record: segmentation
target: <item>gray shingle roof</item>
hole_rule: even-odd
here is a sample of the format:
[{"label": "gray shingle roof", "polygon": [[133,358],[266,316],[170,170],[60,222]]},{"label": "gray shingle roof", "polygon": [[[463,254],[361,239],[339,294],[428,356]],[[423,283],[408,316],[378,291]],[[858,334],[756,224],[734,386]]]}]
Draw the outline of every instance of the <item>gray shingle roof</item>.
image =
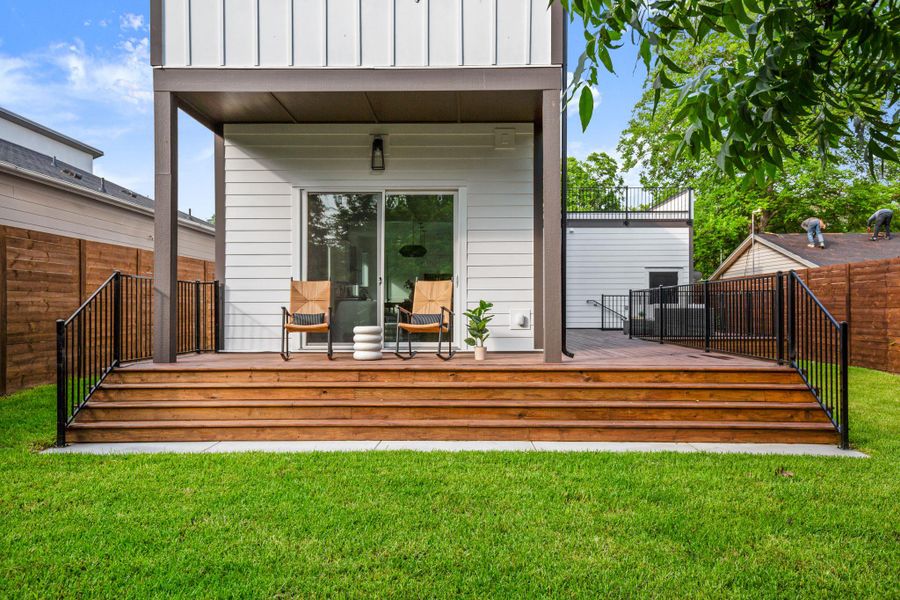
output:
[{"label": "gray shingle roof", "polygon": [[900,235],[895,234],[892,240],[881,239],[876,242],[870,240],[870,235],[862,233],[830,233],[825,230],[824,235],[826,245],[825,249],[807,247],[807,237],[805,233],[778,234],[770,233],[759,234],[762,238],[794,254],[819,266],[850,263],[900,257]]},{"label": "gray shingle roof", "polygon": [[[54,158],[0,138],[0,162],[6,162],[22,169],[92,191],[102,193],[129,204],[152,210],[154,209],[154,200],[136,193],[124,187]],[[210,227],[210,222],[179,211],[179,219]]]}]

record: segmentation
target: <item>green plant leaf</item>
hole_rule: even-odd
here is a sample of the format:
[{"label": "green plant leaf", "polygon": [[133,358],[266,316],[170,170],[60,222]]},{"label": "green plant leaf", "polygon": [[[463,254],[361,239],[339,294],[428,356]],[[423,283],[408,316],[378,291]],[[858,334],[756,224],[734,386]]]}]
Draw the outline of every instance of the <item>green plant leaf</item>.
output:
[{"label": "green plant leaf", "polygon": [[591,120],[594,107],[594,102],[593,95],[589,86],[585,85],[582,89],[579,101],[579,114],[583,130],[585,132]]}]

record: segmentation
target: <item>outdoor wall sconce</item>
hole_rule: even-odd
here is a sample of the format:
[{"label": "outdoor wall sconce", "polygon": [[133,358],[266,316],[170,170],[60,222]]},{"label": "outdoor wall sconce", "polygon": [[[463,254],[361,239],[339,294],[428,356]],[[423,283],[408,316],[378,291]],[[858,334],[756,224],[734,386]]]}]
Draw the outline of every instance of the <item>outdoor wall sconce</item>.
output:
[{"label": "outdoor wall sconce", "polygon": [[375,137],[372,142],[371,163],[371,169],[374,171],[385,171],[384,141],[382,137]]}]

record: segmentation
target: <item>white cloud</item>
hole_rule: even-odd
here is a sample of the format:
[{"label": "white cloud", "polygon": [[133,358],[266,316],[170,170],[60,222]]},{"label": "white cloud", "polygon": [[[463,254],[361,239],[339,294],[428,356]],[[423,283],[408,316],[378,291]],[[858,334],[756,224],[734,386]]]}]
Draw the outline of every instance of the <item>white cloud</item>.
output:
[{"label": "white cloud", "polygon": [[119,17],[120,29],[127,30],[129,29],[137,31],[144,30],[145,28],[144,16],[142,15],[131,13],[125,13]]}]

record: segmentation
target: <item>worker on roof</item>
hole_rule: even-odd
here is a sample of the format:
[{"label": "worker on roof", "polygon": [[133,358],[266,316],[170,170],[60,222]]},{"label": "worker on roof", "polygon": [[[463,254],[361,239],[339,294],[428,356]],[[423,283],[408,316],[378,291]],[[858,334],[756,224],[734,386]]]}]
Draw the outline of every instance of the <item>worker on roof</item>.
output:
[{"label": "worker on roof", "polygon": [[807,232],[808,247],[813,248],[816,246],[813,239],[818,242],[818,246],[823,249],[826,247],[824,239],[823,232],[827,227],[826,223],[817,217],[809,217],[802,222],[801,227]]},{"label": "worker on roof", "polygon": [[[871,241],[877,241],[880,230],[883,228],[885,233],[885,238],[889,240],[892,238],[890,230],[890,225],[893,215],[893,210],[886,208],[878,210],[870,216],[867,222],[867,232],[872,234]],[[874,222],[874,232],[872,232],[872,226]]]}]

